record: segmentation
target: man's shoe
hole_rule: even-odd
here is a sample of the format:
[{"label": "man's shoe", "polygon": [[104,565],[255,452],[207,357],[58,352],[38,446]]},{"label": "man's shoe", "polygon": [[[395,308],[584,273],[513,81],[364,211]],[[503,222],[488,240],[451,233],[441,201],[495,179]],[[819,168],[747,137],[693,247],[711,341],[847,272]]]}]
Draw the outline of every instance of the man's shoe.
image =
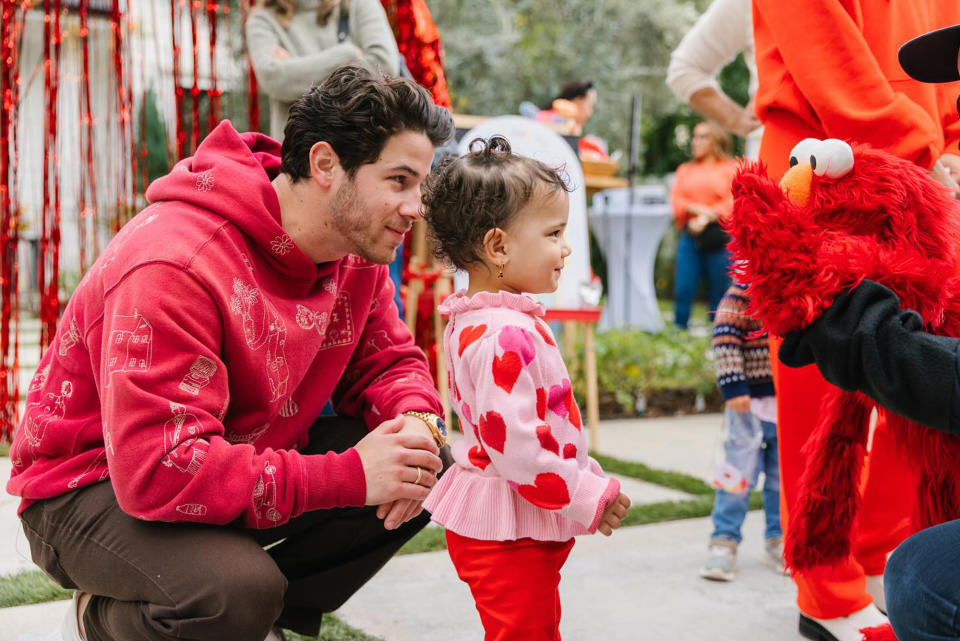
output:
[{"label": "man's shoe", "polygon": [[83,637],[81,634],[79,620],[79,601],[83,598],[88,596],[88,594],[76,589],[73,594],[68,608],[65,614],[61,629],[61,637],[63,641],[84,641]]},{"label": "man's shoe", "polygon": [[830,619],[818,619],[807,615],[801,612],[799,616],[799,631],[802,636],[813,641],[862,641],[861,629],[878,626],[888,623],[888,619],[872,603],[865,608],[847,616]]},{"label": "man's shoe", "polygon": [[735,578],[737,544],[733,541],[725,539],[713,539],[710,544],[708,560],[700,570],[700,576],[709,580],[729,582]]}]

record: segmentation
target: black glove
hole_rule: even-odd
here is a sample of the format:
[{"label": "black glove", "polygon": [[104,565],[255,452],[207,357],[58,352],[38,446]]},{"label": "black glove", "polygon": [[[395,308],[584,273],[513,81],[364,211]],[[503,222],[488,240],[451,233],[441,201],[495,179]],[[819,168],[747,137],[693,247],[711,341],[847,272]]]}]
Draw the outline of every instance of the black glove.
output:
[{"label": "black glove", "polygon": [[897,294],[875,281],[865,280],[855,288],[840,295],[821,317],[805,329],[787,333],[778,354],[780,361],[791,368],[815,363],[827,381],[847,391],[860,391],[891,411],[917,422],[946,431],[960,432],[960,398],[957,353],[958,339],[924,333],[922,318],[914,310],[900,310]]}]

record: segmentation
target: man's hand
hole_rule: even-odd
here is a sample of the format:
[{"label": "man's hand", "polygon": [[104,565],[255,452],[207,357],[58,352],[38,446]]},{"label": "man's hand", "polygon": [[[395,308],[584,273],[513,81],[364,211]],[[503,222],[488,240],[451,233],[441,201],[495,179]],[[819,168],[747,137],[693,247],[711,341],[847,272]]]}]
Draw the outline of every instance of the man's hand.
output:
[{"label": "man's hand", "polygon": [[[417,514],[420,509],[420,504],[436,481],[442,466],[438,448],[433,438],[418,430],[404,428],[411,417],[398,416],[381,424],[358,442],[355,448],[360,456],[366,479],[366,505],[378,505],[377,515],[381,518],[387,517],[386,529],[394,529],[404,522],[400,517],[410,511],[411,504],[415,505]],[[401,504],[406,508],[395,512],[386,505],[396,507]],[[428,427],[423,426],[424,430],[429,433]]]},{"label": "man's hand", "polygon": [[[422,499],[403,499],[384,503],[378,506],[377,513],[378,518],[383,519],[386,529],[394,529],[418,515],[422,510]],[[435,444],[432,433],[423,420],[413,416],[401,415],[403,423],[401,432],[412,434],[424,434]],[[436,474],[432,485],[436,482]]]},{"label": "man's hand", "polygon": [[613,530],[619,528],[622,524],[622,520],[624,519],[631,504],[630,500],[626,495],[621,492],[618,496],[605,510],[600,520],[597,530],[606,536],[610,536]]},{"label": "man's hand", "polygon": [[726,408],[736,412],[743,413],[750,411],[750,395],[741,395],[726,400],[725,405]]},{"label": "man's hand", "polygon": [[955,195],[960,191],[960,186],[957,181],[960,177],[960,173],[955,173],[954,169],[960,169],[960,162],[954,161],[949,154],[943,154],[930,170],[932,177],[946,187]]}]

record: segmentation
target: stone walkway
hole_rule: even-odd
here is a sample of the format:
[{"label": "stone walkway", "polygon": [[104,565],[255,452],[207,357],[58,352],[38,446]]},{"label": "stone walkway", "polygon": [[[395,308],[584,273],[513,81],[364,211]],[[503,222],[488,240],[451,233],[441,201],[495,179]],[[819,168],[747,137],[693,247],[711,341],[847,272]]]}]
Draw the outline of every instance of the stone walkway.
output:
[{"label": "stone walkway", "polygon": [[[793,583],[762,562],[762,512],[751,512],[745,525],[737,581],[727,584],[704,581],[697,572],[706,555],[706,541],[711,529],[709,519],[696,519],[620,529],[611,537],[580,537],[564,569],[561,587],[564,614],[561,630],[566,641],[586,640],[621,641],[680,639],[687,641],[797,641]],[[389,641],[474,641],[482,638],[482,629],[467,588],[459,581],[445,551],[396,557],[337,613],[348,624]],[[721,417],[715,414],[688,417],[608,421],[601,423],[599,438],[601,453],[707,479],[712,469],[719,437]],[[0,641],[46,641],[58,638],[56,634],[66,601],[18,608],[0,609]],[[31,569],[28,549],[15,517],[16,500],[6,495],[0,497],[0,574]],[[625,490],[637,504],[686,498],[684,493],[632,479],[622,479]],[[7,479],[9,460],[0,459],[0,478]]]}]

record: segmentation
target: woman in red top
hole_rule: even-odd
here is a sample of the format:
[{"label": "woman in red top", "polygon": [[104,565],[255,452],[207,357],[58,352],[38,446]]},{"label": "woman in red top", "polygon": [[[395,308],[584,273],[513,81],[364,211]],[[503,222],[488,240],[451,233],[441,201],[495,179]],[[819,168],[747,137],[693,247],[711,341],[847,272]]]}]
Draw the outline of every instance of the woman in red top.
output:
[{"label": "woman in red top", "polygon": [[710,320],[730,282],[728,273],[729,254],[726,248],[727,237],[716,222],[732,213],[731,185],[737,166],[731,155],[731,141],[729,135],[713,121],[704,121],[695,126],[691,143],[692,160],[678,167],[671,193],[675,222],[680,231],[677,249],[674,298],[675,302],[675,324],[682,328],[687,328],[692,303],[702,278],[706,278]]}]

